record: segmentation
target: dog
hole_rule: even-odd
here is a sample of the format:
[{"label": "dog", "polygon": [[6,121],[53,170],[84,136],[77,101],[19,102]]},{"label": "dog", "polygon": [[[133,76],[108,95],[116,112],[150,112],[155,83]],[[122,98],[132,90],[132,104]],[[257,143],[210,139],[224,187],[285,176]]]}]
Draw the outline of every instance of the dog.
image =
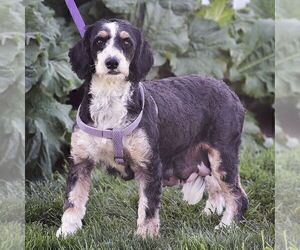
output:
[{"label": "dog", "polygon": [[145,97],[143,115],[138,127],[130,134],[123,138],[124,162],[120,164],[114,161],[114,150],[112,140],[93,136],[83,131],[75,125],[71,137],[71,152],[69,173],[67,179],[66,197],[61,227],[57,231],[57,237],[73,234],[82,227],[82,220],[85,215],[91,181],[91,173],[94,166],[101,161],[108,172],[126,179],[136,179],[139,187],[139,197],[137,227],[136,234],[144,237],[148,236],[153,237],[159,234],[160,222],[159,215],[162,186],[183,185],[184,200],[191,204],[199,203],[205,190],[209,196],[203,212],[208,215],[214,213],[223,214],[218,228],[230,225],[241,220],[248,205],[247,196],[240,183],[239,170],[239,151],[245,111],[237,95],[222,81],[213,78],[193,75],[155,80],[144,80],[154,61],[151,49],[140,30],[126,21],[118,19],[103,19],[87,27],[84,37],[70,50],[69,55],[72,69],[84,83],[85,90],[79,113],[81,120],[86,124],[98,129],[123,128],[134,121],[142,109],[141,94],[139,90],[140,82],[143,86]]}]

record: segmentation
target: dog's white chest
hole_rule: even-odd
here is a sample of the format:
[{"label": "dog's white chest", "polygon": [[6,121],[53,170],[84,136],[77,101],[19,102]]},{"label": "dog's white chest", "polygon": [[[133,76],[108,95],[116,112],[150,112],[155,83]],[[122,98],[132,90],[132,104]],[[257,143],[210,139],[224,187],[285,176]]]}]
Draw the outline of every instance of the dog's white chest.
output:
[{"label": "dog's white chest", "polygon": [[120,128],[126,125],[126,121],[127,109],[126,107],[127,101],[131,99],[130,84],[126,82],[121,86],[120,84],[114,85],[112,84],[108,86],[100,82],[97,82],[91,85],[90,93],[92,97],[91,102],[89,108],[91,117],[94,123],[93,125],[99,129]]},{"label": "dog's white chest", "polygon": [[[103,88],[103,85],[92,85],[90,92],[92,96],[91,102],[89,108],[93,124],[91,124],[101,130],[112,128],[123,128],[128,125],[126,105],[131,96],[130,89],[130,85],[124,84],[118,88],[114,85],[109,88]],[[112,140],[92,136],[76,128],[72,135],[72,157],[79,159],[91,159],[96,163],[100,161],[104,162],[112,167],[117,168],[121,173],[124,169],[124,166],[116,164],[114,160],[114,152]],[[144,164],[149,160],[151,151],[146,133],[141,129],[137,129],[131,134],[123,138],[123,148],[124,152],[128,153],[135,166],[140,166]]]},{"label": "dog's white chest", "polygon": [[123,100],[118,98],[119,99],[113,99],[111,100],[107,99],[99,102],[98,100],[92,100],[92,102],[90,106],[90,111],[91,117],[94,122],[95,127],[102,130],[110,128],[119,127],[123,125],[124,118],[125,118],[127,114],[127,110],[124,106]]}]

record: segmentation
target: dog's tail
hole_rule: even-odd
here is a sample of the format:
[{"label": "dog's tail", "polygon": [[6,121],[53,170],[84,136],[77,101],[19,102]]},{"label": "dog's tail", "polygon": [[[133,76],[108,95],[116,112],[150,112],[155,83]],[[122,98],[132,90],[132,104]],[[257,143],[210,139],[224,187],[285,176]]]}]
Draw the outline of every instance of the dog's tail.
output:
[{"label": "dog's tail", "polygon": [[183,185],[182,191],[183,195],[183,200],[188,202],[188,204],[192,205],[196,204],[202,199],[205,188],[205,184],[204,177],[198,175],[194,180],[187,182]]}]

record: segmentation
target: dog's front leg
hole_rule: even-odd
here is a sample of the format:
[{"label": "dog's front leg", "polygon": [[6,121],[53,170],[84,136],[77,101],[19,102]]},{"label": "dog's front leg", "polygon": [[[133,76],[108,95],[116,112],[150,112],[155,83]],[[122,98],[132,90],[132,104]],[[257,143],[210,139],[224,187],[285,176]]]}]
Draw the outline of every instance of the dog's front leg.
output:
[{"label": "dog's front leg", "polygon": [[93,163],[88,160],[84,160],[76,161],[72,158],[70,161],[70,168],[67,180],[66,197],[64,204],[64,212],[61,220],[62,222],[61,227],[57,231],[56,235],[57,237],[61,236],[65,237],[69,235],[73,234],[82,227],[82,220],[85,214],[86,208],[86,203],[87,203],[91,180],[91,171],[93,167]]},{"label": "dog's front leg", "polygon": [[147,236],[153,237],[158,235],[160,226],[159,211],[160,207],[161,185],[162,178],[161,175],[161,163],[159,157],[156,159],[151,161],[151,163],[147,165],[146,169],[144,169],[139,173],[137,177],[139,184],[139,202],[138,211],[137,230],[136,234],[142,236],[143,238]]}]

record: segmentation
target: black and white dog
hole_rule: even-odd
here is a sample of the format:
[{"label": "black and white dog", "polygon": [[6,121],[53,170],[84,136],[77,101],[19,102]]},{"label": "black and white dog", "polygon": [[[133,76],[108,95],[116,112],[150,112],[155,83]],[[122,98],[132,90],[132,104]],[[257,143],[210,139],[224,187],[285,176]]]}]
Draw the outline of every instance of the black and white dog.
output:
[{"label": "black and white dog", "polygon": [[81,105],[80,116],[84,122],[99,129],[122,128],[131,123],[137,116],[142,108],[140,92],[138,86],[141,80],[145,89],[145,105],[142,119],[138,127],[123,139],[125,159],[125,164],[117,164],[114,160],[112,140],[103,138],[94,137],[75,127],[71,139],[71,157],[69,174],[67,180],[67,193],[61,227],[57,230],[57,236],[67,236],[82,227],[82,220],[85,214],[91,180],[91,172],[95,164],[101,162],[108,166],[108,172],[119,175],[125,179],[136,179],[139,184],[139,200],[137,226],[137,234],[143,237],[158,235],[160,225],[159,214],[162,185],[183,185],[184,199],[191,204],[197,203],[202,197],[204,191],[208,192],[208,199],[203,212],[208,215],[212,213],[223,214],[221,221],[217,228],[230,225],[234,221],[239,222],[248,206],[247,196],[240,184],[239,171],[239,149],[244,118],[244,109],[235,93],[223,82],[208,77],[192,76],[174,77],[161,80],[142,81],[153,65],[153,56],[149,45],[144,39],[141,31],[126,21],[115,19],[99,21],[88,27],[83,38],[69,52],[72,68],[84,82],[85,92]]}]

